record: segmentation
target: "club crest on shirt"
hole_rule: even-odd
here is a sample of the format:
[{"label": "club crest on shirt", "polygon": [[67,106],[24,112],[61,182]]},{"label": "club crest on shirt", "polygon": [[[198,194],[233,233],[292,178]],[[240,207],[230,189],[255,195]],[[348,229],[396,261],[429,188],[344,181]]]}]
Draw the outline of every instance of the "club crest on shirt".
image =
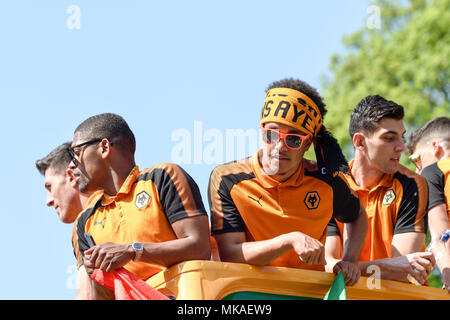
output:
[{"label": "club crest on shirt", "polygon": [[135,201],[135,205],[138,209],[142,209],[148,206],[149,202],[150,204],[151,196],[145,191],[140,191],[136,196]]},{"label": "club crest on shirt", "polygon": [[396,195],[393,189],[388,189],[390,190],[387,190],[383,199],[382,205],[391,205],[395,199],[396,197]]},{"label": "club crest on shirt", "polygon": [[309,210],[315,209],[318,207],[320,200],[320,199],[319,195],[317,191],[313,191],[307,193],[304,199],[304,202],[306,206]]}]

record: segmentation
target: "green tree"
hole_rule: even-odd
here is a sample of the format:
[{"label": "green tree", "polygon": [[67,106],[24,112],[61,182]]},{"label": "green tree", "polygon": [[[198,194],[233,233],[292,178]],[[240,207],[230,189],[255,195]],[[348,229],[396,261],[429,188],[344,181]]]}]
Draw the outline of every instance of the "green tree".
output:
[{"label": "green tree", "polygon": [[381,21],[379,28],[373,28],[369,23],[356,33],[342,38],[347,52],[343,55],[334,54],[331,59],[331,76],[323,79],[322,84],[325,93],[324,97],[329,111],[325,119],[325,124],[340,142],[347,156],[350,155],[351,146],[348,131],[349,118],[352,110],[362,98],[370,94],[378,94],[405,107],[405,125],[408,130],[415,129],[434,117],[450,114],[449,95],[450,91],[449,72],[450,50],[450,0],[410,0],[406,1],[378,0],[374,4],[379,10]]}]

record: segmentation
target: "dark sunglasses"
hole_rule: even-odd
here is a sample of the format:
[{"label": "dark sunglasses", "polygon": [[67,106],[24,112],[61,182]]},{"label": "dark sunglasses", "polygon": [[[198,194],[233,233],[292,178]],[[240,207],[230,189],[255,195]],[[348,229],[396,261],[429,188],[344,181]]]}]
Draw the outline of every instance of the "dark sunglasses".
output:
[{"label": "dark sunglasses", "polygon": [[90,140],[86,142],[73,146],[67,148],[67,150],[70,156],[72,161],[73,161],[76,163],[77,158],[76,160],[75,148],[78,148],[83,146],[92,144],[100,142],[104,139],[102,138],[98,138],[96,139]]},{"label": "dark sunglasses", "polygon": [[305,135],[286,133],[280,132],[279,130],[269,129],[263,128],[262,131],[263,141],[268,144],[273,144],[277,143],[282,138],[284,142],[288,148],[297,150],[301,148],[304,143],[310,138],[310,135]]}]

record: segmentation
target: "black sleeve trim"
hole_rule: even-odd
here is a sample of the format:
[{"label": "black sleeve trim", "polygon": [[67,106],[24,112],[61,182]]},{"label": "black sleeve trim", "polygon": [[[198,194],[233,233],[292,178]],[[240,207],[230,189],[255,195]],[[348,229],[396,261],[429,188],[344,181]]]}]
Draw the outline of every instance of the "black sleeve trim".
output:
[{"label": "black sleeve trim", "polygon": [[445,180],[445,176],[438,166],[438,163],[435,163],[423,169],[421,176],[422,175],[427,181],[428,187],[429,202],[428,205],[428,210],[438,205],[445,203],[445,196],[444,192]]},{"label": "black sleeve trim", "polygon": [[360,203],[359,199],[353,194],[345,181],[340,177],[338,176],[333,179],[331,183],[333,190],[333,217],[337,219],[340,222],[347,223],[355,221],[359,217],[360,207]]},{"label": "black sleeve trim", "polygon": [[[402,186],[403,190],[403,194],[399,210],[397,214],[397,221],[394,230],[394,235],[397,234],[411,232],[416,232],[415,226],[416,220],[417,215],[419,210],[419,190],[414,178],[410,178],[398,172],[395,174],[395,178],[398,179]],[[425,231],[427,228],[427,218],[425,215],[424,219],[425,225]]]},{"label": "black sleeve trim", "polygon": [[77,221],[77,234],[78,248],[83,257],[84,257],[84,252],[90,248],[90,246],[86,240],[84,235],[86,231],[85,227],[88,220],[97,210],[101,205],[101,201],[102,197],[95,203],[94,207],[86,209],[80,216]]},{"label": "black sleeve trim", "polygon": [[[159,168],[155,168],[148,172],[141,174],[136,181],[152,181],[155,185],[158,191],[159,197],[166,217],[171,224],[179,220],[189,217],[189,215],[186,211],[183,202],[173,181],[166,170]],[[198,215],[208,215],[204,207],[198,186],[189,174],[180,167],[178,167],[182,172],[187,181],[192,194],[196,209],[198,210]]]},{"label": "black sleeve trim", "polygon": [[332,217],[327,226],[327,236],[341,236],[340,231],[338,227],[337,223],[334,217]]}]

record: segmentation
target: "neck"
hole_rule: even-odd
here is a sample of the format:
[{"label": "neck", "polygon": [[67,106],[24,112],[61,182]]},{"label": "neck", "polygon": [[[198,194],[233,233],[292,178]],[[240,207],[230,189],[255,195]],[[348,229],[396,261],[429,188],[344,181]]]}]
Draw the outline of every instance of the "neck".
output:
[{"label": "neck", "polygon": [[134,163],[131,163],[126,166],[122,164],[117,166],[112,166],[109,173],[107,178],[103,185],[104,192],[109,195],[112,196],[116,195],[120,189],[135,165]]},{"label": "neck", "polygon": [[[261,152],[258,158],[260,166],[262,170],[266,175],[270,176],[271,179],[275,180],[280,183],[287,181],[298,169],[298,167],[294,170],[288,171],[290,172],[280,173],[279,171],[275,172],[275,169],[271,167],[270,161],[266,159],[262,152]],[[300,164],[301,165],[302,161]]]},{"label": "neck", "polygon": [[351,169],[351,173],[356,184],[360,187],[364,189],[371,189],[377,185],[380,181],[384,175],[384,173],[378,169],[371,166],[368,160],[364,157],[357,153],[356,153],[352,168]]}]

